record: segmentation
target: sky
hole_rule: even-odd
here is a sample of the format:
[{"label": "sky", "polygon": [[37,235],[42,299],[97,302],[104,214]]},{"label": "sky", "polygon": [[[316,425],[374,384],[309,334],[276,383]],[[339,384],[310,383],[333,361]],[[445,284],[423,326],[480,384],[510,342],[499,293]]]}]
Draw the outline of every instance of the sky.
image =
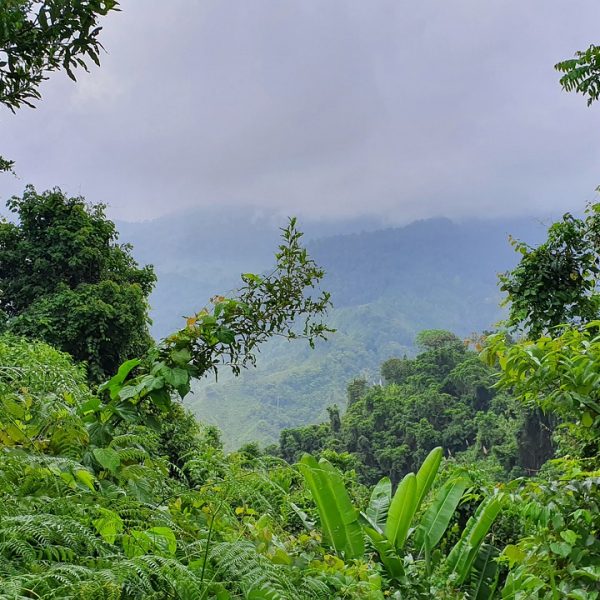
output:
[{"label": "sky", "polygon": [[23,108],[15,115],[0,107],[0,154],[16,161],[17,178],[0,175],[0,199],[20,193],[28,182],[40,191],[59,185],[66,193],[109,204],[109,215],[117,220],[145,220],[188,209],[255,207],[264,211],[326,219],[373,216],[395,224],[433,216],[463,217],[509,217],[581,210],[600,182],[600,104],[587,108],[584,98],[561,91],[553,64],[600,40],[600,4],[595,0],[460,0],[412,2],[389,0],[121,0],[121,11],[104,19],[102,64],[72,82],[64,74],[53,74],[42,88],[43,99],[35,110]]}]

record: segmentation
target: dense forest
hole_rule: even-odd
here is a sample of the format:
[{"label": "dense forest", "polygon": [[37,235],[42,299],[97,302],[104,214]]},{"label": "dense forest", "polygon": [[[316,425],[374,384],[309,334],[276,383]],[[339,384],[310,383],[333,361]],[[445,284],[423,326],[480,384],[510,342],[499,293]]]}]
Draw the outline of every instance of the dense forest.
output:
[{"label": "dense forest", "polygon": [[[0,599],[144,600],[149,599],[455,599],[594,599],[600,597],[600,242],[600,204],[590,204],[581,218],[566,213],[537,245],[512,240],[519,261],[499,277],[507,314],[500,327],[467,338],[441,328],[420,330],[415,338],[417,354],[388,357],[380,366],[381,382],[372,383],[358,376],[346,381],[346,407],[330,404],[326,423],[283,430],[278,443],[265,448],[251,442],[228,454],[215,427],[198,422],[183,406],[195,382],[227,373],[234,378],[260,361],[260,349],[276,338],[312,349],[337,335],[328,317],[333,303],[322,266],[306,248],[294,217],[282,229],[270,270],[243,273],[235,291],[212,297],[157,343],[150,334],[149,298],[157,279],[153,267],[140,265],[101,206],[56,189],[40,192],[31,186],[6,203],[10,218],[0,222]],[[116,2],[18,1],[0,5],[0,48],[9,58],[0,62],[0,104],[13,111],[40,100],[39,86],[50,72],[64,68],[74,79],[76,70],[98,60],[101,17],[118,7]],[[584,94],[591,105],[600,97],[600,48],[593,47],[558,65],[564,89]],[[374,291],[357,284],[351,292],[365,298]],[[2,158],[0,170],[19,169],[9,158]]]}]

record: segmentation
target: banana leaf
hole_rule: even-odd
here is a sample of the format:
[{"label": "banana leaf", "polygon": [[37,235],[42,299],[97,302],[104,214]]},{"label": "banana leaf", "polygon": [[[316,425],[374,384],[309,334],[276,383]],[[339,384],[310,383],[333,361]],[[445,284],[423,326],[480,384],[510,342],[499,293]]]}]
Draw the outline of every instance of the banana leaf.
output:
[{"label": "banana leaf", "polygon": [[416,475],[417,489],[415,512],[419,509],[423,500],[429,491],[437,475],[440,464],[443,457],[443,449],[440,447],[435,447],[429,454],[424,461]]},{"label": "banana leaf", "polygon": [[389,509],[385,527],[385,535],[392,545],[398,550],[402,548],[406,539],[416,508],[417,485],[415,473],[408,473],[400,483],[393,498]]},{"label": "banana leaf", "polygon": [[439,543],[445,532],[456,509],[464,493],[469,484],[468,480],[462,478],[449,480],[438,491],[432,503],[427,509],[423,515],[419,524],[414,533],[415,546],[422,551],[427,546],[431,551]]},{"label": "banana leaf", "polygon": [[364,530],[373,546],[377,552],[390,577],[394,579],[400,579],[404,574],[404,568],[403,563],[393,546],[385,536],[379,532],[369,527],[365,527]]},{"label": "banana leaf", "polygon": [[340,474],[329,462],[323,459],[317,462],[315,458],[307,454],[303,456],[299,464],[299,468],[310,490],[317,507],[325,542],[332,547],[337,554],[347,559],[359,558],[364,555],[365,547],[363,532],[358,520],[358,512],[352,504]]},{"label": "banana leaf", "polygon": [[363,516],[373,529],[381,533],[383,532],[392,496],[392,485],[389,477],[383,477],[376,485],[372,491],[369,504]]},{"label": "banana leaf", "polygon": [[498,564],[495,559],[499,554],[498,550],[494,547],[488,544],[482,544],[472,567],[469,588],[467,591],[467,596],[468,600],[488,600],[493,597],[497,587],[499,572]]},{"label": "banana leaf", "polygon": [[491,496],[484,500],[479,506],[475,513],[468,521],[458,542],[453,548],[447,558],[447,563],[450,570],[458,575],[456,582],[460,586],[464,582],[468,575],[482,543],[502,507],[501,497],[497,496]]}]

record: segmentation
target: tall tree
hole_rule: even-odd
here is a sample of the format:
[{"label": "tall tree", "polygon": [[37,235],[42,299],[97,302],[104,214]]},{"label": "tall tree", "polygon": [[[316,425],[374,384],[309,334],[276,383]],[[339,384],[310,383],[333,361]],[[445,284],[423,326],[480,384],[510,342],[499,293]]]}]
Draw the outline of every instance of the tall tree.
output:
[{"label": "tall tree", "polygon": [[16,333],[45,341],[71,354],[76,360],[87,363],[90,380],[97,381],[114,372],[124,360],[143,353],[152,342],[148,330],[147,299],[156,279],[151,266],[140,268],[132,257],[130,246],[118,244],[115,225],[105,217],[103,205],[87,205],[82,197],[69,198],[59,188],[39,194],[29,185],[21,197],[12,197],[7,206],[18,218],[16,223],[0,222],[0,309],[5,313],[7,328]]}]

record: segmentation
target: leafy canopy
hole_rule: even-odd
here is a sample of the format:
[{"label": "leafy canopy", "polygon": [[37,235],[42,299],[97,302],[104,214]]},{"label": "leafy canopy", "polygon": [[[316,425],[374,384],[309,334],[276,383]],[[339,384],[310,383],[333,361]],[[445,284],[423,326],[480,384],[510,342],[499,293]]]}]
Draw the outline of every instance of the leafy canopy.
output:
[{"label": "leafy canopy", "polygon": [[508,326],[523,330],[532,337],[536,338],[558,326],[569,323],[584,323],[597,318],[600,310],[600,297],[598,293],[598,279],[600,275],[600,204],[593,204],[588,207],[585,217],[581,219],[568,214],[549,228],[547,240],[536,248],[512,239],[512,244],[522,256],[516,268],[500,276],[501,289],[508,294],[504,302],[509,305]]},{"label": "leafy canopy", "polygon": [[565,91],[578,93],[586,97],[588,106],[599,99],[600,95],[600,47],[593,44],[583,51],[577,51],[574,58],[562,61],[555,65],[556,69],[563,74],[560,80],[561,85]]},{"label": "leafy canopy", "polygon": [[6,205],[18,217],[16,222],[0,222],[0,309],[7,317],[6,326],[10,331],[36,339],[41,339],[69,353],[79,362],[87,362],[89,377],[96,382],[115,372],[119,365],[127,359],[145,352],[152,342],[148,330],[147,299],[156,279],[151,266],[139,267],[133,258],[130,246],[117,243],[118,235],[114,224],[105,217],[103,205],[90,206],[80,197],[69,198],[59,188],[39,194],[29,185],[21,197],[13,197]]}]

